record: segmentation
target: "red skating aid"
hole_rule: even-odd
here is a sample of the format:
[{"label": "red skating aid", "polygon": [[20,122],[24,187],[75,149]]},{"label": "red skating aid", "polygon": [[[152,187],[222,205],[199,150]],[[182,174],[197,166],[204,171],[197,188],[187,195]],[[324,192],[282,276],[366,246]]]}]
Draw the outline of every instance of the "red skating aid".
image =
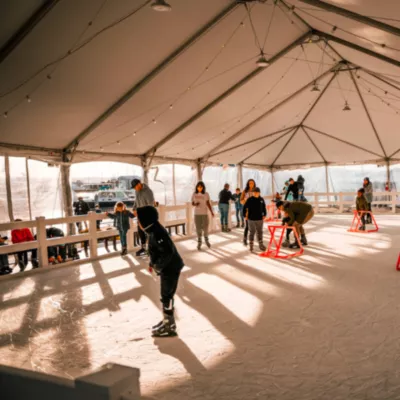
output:
[{"label": "red skating aid", "polygon": [[[274,225],[270,225],[268,228],[271,234],[269,243],[268,248],[265,252],[260,254],[261,257],[275,258],[282,259],[287,259],[302,255],[304,253],[304,249],[299,239],[297,232],[294,228],[290,226]],[[296,239],[300,246],[299,250],[293,253],[287,254],[280,254],[281,245],[287,229],[292,229]],[[275,236],[275,233],[277,230],[280,231],[280,236],[278,236],[278,242]]]},{"label": "red skating aid", "polygon": [[[355,210],[353,211],[354,215],[353,220],[350,228],[347,232],[369,233],[376,232],[380,229],[379,228],[374,217],[373,213],[369,211],[359,211]],[[361,217],[365,214],[370,214],[374,227],[373,229],[364,230],[360,230],[359,228],[362,224]]]},{"label": "red skating aid", "polygon": [[400,254],[399,252],[398,262],[397,260],[396,270],[398,270],[399,272],[400,268]]}]

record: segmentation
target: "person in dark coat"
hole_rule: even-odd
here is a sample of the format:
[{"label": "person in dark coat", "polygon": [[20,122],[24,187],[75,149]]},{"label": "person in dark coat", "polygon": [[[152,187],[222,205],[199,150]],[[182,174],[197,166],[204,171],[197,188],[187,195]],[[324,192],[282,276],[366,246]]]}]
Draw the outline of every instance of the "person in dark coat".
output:
[{"label": "person in dark coat", "polygon": [[[368,211],[372,211],[373,191],[373,187],[372,183],[368,177],[366,177],[363,182],[364,194],[368,204]],[[372,223],[372,218],[370,214],[368,214],[366,218],[366,223]]]},{"label": "person in dark coat", "polygon": [[228,223],[228,219],[230,218],[229,211],[229,203],[231,200],[235,201],[235,199],[232,194],[230,190],[230,186],[229,184],[225,184],[223,189],[219,194],[219,201],[218,205],[220,213],[221,228],[222,232],[229,232],[230,230]]},{"label": "person in dark coat", "polygon": [[[74,211],[75,215],[86,215],[89,213],[90,209],[89,205],[83,200],[83,197],[79,197],[77,202],[74,205]],[[78,231],[81,231],[81,226],[82,228],[81,222],[77,222],[76,225],[78,229]],[[86,220],[84,222],[86,229],[88,229]]]},{"label": "person in dark coat", "polygon": [[[314,216],[314,212],[313,208],[310,204],[296,201],[292,202],[285,202],[281,201],[276,203],[277,208],[284,212],[286,216],[284,224],[289,226],[293,226],[301,240],[300,240],[303,245],[307,245],[308,244],[303,226],[305,224]],[[295,248],[299,248],[300,246],[297,240],[291,245],[289,241],[290,231],[292,230],[287,229],[286,234],[286,239],[282,246],[285,247]]]},{"label": "person in dark coat", "polygon": [[293,201],[298,201],[299,197],[299,190],[298,183],[293,180],[295,179],[291,178],[289,180],[289,186],[285,195],[285,199],[286,201],[290,193],[292,193],[293,197]]},{"label": "person in dark coat", "polygon": [[127,233],[130,229],[130,225],[129,218],[134,218],[134,214],[126,209],[126,205],[122,202],[118,202],[115,206],[114,213],[106,212],[106,215],[115,221],[115,225],[119,232],[120,239],[122,248],[121,255],[123,256],[127,254]]},{"label": "person in dark coat", "polygon": [[[356,210],[359,211],[369,211],[369,205],[367,200],[364,194],[365,192],[364,188],[360,188],[357,193],[356,204]],[[361,230],[365,230],[366,220],[366,214],[364,213],[359,213],[360,216],[361,214],[361,220],[362,224],[359,229]]]},{"label": "person in dark coat", "polygon": [[176,336],[176,325],[174,317],[174,296],[177,289],[179,279],[184,263],[173,242],[170,236],[164,227],[159,223],[157,210],[151,206],[146,206],[137,209],[138,223],[148,236],[148,250],[150,258],[149,271],[153,270],[160,276],[161,290],[161,299],[163,310],[163,320],[152,328],[152,335],[156,337],[169,336]]},{"label": "person in dark coat", "polygon": [[304,198],[305,185],[304,187],[305,179],[301,176],[303,175],[299,175],[297,179],[297,185],[299,190],[299,194],[298,197],[299,201],[306,201],[305,196]]}]

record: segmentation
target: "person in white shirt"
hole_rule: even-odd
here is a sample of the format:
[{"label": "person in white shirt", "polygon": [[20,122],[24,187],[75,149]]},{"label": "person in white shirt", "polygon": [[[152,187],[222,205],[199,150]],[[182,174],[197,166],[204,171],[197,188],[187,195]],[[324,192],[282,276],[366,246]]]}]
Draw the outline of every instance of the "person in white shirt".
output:
[{"label": "person in white shirt", "polygon": [[199,181],[196,186],[196,190],[192,197],[192,204],[195,209],[194,213],[195,217],[195,222],[196,230],[198,238],[198,244],[197,249],[200,250],[202,245],[202,237],[204,232],[204,237],[207,247],[211,247],[208,236],[209,221],[208,210],[214,218],[214,213],[211,204],[209,195],[206,191],[205,182]]}]

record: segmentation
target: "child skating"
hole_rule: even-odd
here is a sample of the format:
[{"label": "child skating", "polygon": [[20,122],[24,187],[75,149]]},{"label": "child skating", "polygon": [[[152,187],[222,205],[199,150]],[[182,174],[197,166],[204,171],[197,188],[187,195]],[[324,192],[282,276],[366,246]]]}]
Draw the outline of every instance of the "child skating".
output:
[{"label": "child skating", "polygon": [[362,225],[358,228],[360,229],[358,230],[365,231],[366,221],[366,213],[362,213],[359,211],[369,211],[369,205],[367,200],[365,196],[365,192],[364,188],[360,188],[357,193],[356,204],[356,209],[359,213],[360,216],[361,214],[361,221]]},{"label": "child skating", "polygon": [[263,242],[263,223],[266,216],[266,207],[264,199],[260,195],[260,190],[257,186],[254,190],[253,196],[248,199],[245,203],[243,211],[246,218],[248,222],[249,230],[249,239],[250,251],[253,252],[254,250],[254,239],[256,233],[259,245],[259,249],[265,252],[266,248]]},{"label": "child skating", "polygon": [[158,212],[154,207],[146,206],[137,209],[138,222],[143,230],[148,236],[148,250],[150,258],[150,262],[149,269],[153,269],[160,277],[161,300],[163,309],[163,320],[156,325],[152,327],[152,336],[159,337],[176,336],[176,325],[174,315],[174,296],[177,289],[179,279],[184,263],[168,233],[164,227],[158,221]]},{"label": "child skating", "polygon": [[134,214],[126,209],[126,205],[122,202],[118,202],[115,206],[113,213],[106,212],[106,215],[115,221],[115,225],[119,232],[120,239],[122,248],[121,255],[123,256],[127,254],[127,233],[130,228],[129,218],[134,218]]}]

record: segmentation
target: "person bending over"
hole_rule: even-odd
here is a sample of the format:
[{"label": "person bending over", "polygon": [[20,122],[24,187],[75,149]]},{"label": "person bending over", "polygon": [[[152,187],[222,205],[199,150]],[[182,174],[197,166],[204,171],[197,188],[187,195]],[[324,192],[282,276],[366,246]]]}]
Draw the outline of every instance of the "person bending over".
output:
[{"label": "person bending over", "polygon": [[367,214],[359,212],[362,211],[369,211],[369,205],[367,200],[364,194],[365,192],[364,188],[360,188],[357,193],[356,202],[356,209],[361,217],[361,220],[362,224],[359,228],[359,230],[365,231],[366,220],[366,216]]},{"label": "person bending over", "polygon": [[163,320],[156,325],[152,327],[152,336],[156,337],[171,336],[176,336],[176,325],[174,317],[174,296],[177,289],[179,279],[184,263],[168,233],[164,227],[159,223],[157,210],[153,207],[149,206],[138,208],[137,212],[138,216],[138,222],[143,230],[148,236],[148,251],[150,256],[149,271],[154,270],[160,276],[161,290],[161,299],[163,310]]},{"label": "person bending over", "polygon": [[[312,206],[310,204],[296,201],[292,202],[283,202],[281,201],[276,204],[278,208],[286,214],[287,218],[285,221],[285,225],[289,226],[293,226],[297,233],[300,238],[301,243],[304,245],[308,244],[305,233],[303,225],[307,223],[314,215],[314,211]],[[300,246],[296,239],[293,244],[290,244],[290,229],[286,229],[286,239],[282,245],[284,247],[297,248],[301,247]]]},{"label": "person bending over", "polygon": [[264,199],[260,195],[260,190],[257,186],[254,190],[253,196],[248,199],[245,204],[243,211],[245,216],[248,221],[249,231],[250,249],[251,253],[254,249],[254,239],[256,233],[259,245],[259,249],[265,252],[266,248],[263,242],[263,221],[266,216],[266,207]]}]

